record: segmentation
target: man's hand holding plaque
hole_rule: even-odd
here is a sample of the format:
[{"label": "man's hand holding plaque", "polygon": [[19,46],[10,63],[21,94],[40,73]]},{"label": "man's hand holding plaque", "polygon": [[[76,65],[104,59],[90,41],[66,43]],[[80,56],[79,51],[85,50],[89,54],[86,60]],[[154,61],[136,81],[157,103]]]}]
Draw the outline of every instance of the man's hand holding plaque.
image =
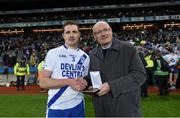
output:
[{"label": "man's hand holding plaque", "polygon": [[92,86],[87,88],[83,90],[83,93],[88,94],[94,94],[98,92],[100,87],[102,84],[101,76],[99,71],[91,71],[90,74],[92,85]]}]

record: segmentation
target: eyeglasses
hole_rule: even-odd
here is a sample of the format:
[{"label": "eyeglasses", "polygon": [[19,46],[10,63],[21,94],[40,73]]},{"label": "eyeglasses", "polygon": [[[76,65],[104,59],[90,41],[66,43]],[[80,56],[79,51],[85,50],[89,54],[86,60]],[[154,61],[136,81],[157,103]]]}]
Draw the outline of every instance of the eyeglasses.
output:
[{"label": "eyeglasses", "polygon": [[102,33],[106,33],[111,29],[109,28],[105,28],[102,30],[100,30],[96,32],[94,32],[94,34],[99,35]]}]

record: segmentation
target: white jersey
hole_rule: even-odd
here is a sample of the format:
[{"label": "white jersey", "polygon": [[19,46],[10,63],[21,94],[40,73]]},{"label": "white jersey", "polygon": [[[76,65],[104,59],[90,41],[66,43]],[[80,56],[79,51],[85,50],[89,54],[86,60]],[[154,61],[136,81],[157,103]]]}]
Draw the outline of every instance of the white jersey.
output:
[{"label": "white jersey", "polygon": [[[72,78],[83,77],[87,75],[88,75],[89,64],[90,60],[88,55],[80,49],[75,49],[77,50],[67,48],[65,45],[62,45],[62,46],[49,50],[45,59],[44,69],[52,72],[51,78],[58,79],[63,79]],[[69,87],[67,87],[67,88],[62,94],[50,107],[50,109],[62,109],[60,110],[72,108],[76,106],[84,99],[84,95],[80,92],[75,91]],[[60,89],[50,89],[48,93],[48,104],[53,97]]]},{"label": "white jersey", "polygon": [[178,61],[178,59],[179,59],[177,55],[173,53],[170,53],[162,57],[168,62],[169,62],[169,66],[171,66],[175,65]]}]

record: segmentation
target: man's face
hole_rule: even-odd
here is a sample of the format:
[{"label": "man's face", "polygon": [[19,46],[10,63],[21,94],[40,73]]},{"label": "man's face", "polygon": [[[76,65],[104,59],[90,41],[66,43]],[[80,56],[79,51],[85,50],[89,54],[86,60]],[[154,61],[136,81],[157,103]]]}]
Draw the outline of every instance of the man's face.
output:
[{"label": "man's face", "polygon": [[62,35],[65,41],[65,44],[71,48],[77,48],[79,42],[80,34],[80,33],[77,26],[75,25],[68,25],[64,27],[64,31]]},{"label": "man's face", "polygon": [[96,24],[96,26],[94,26],[93,31],[93,35],[95,39],[96,40],[97,40],[99,44],[103,46],[104,45],[105,45],[109,44],[112,40],[112,31],[111,27],[107,24],[103,22]]}]

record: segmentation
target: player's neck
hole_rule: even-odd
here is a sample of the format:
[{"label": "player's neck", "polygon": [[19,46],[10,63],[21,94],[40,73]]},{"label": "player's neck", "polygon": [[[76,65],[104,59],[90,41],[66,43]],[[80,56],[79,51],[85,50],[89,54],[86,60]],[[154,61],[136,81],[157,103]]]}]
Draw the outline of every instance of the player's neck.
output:
[{"label": "player's neck", "polygon": [[76,50],[78,47],[78,45],[69,45],[65,44],[65,45],[68,49],[72,49]]}]

